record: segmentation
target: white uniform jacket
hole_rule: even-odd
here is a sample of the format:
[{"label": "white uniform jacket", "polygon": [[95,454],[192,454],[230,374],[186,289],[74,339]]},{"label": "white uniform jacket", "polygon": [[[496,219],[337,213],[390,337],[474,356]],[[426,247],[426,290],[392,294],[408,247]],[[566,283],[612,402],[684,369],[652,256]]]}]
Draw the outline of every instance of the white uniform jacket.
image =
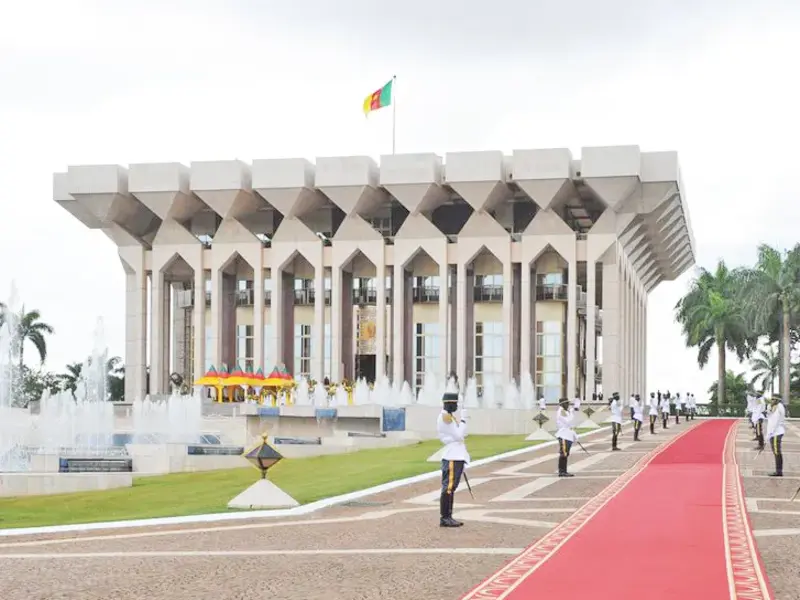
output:
[{"label": "white uniform jacket", "polygon": [[556,438],[574,442],[577,438],[576,432],[573,429],[575,421],[575,412],[571,410],[559,407],[557,414],[556,421],[557,428]]},{"label": "white uniform jacket", "polygon": [[658,407],[658,402],[656,398],[651,398],[649,401],[649,416],[654,416],[658,417],[659,410]]},{"label": "white uniform jacket", "polygon": [[670,403],[668,398],[663,398],[662,396],[661,405],[660,403],[661,412],[667,414],[669,414],[670,410]]},{"label": "white uniform jacket", "polygon": [[467,425],[465,421],[457,422],[455,416],[450,414],[443,410],[440,414],[437,420],[437,433],[440,440],[445,446],[444,452],[442,458],[449,461],[464,461],[469,464],[470,458],[464,441],[467,435]]},{"label": "white uniform jacket", "polygon": [[755,425],[765,417],[764,413],[766,406],[763,402],[759,402],[754,405],[752,414],[751,418],[751,422]]},{"label": "white uniform jacket", "polygon": [[769,414],[767,421],[767,430],[766,437],[768,440],[779,435],[785,435],[785,408],[783,403],[779,403],[773,407]]},{"label": "white uniform jacket", "polygon": [[611,422],[621,425],[623,421],[621,401],[615,399],[610,403],[611,418]]},{"label": "white uniform jacket", "polygon": [[644,419],[642,403],[638,401],[634,398],[631,405],[633,409],[633,419],[637,421],[642,422]]}]

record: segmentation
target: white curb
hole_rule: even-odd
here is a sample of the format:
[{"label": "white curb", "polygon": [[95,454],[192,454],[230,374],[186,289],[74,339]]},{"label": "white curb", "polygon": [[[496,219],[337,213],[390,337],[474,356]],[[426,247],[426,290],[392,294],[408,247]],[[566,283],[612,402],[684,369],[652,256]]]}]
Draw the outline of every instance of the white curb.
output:
[{"label": "white curb", "polygon": [[[231,521],[276,517],[286,517],[304,515],[339,504],[429,480],[440,476],[442,471],[436,470],[407,478],[389,482],[376,486],[333,497],[326,498],[290,509],[262,510],[206,514],[106,522],[6,529],[0,530],[0,537],[7,537],[92,531],[106,529],[120,529]],[[557,441],[553,440],[474,461],[470,463],[470,467],[477,467],[555,445]],[[609,427],[604,427],[580,435],[587,436],[609,430]]]}]

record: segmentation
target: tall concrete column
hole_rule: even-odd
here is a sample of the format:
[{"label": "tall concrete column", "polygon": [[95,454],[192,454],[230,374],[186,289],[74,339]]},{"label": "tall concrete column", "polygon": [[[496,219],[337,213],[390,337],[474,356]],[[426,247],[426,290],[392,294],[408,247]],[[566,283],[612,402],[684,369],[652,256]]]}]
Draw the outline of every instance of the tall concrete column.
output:
[{"label": "tall concrete column", "polygon": [[520,343],[520,378],[524,377],[526,373],[533,377],[534,371],[531,366],[532,362],[531,358],[534,334],[532,333],[534,329],[532,325],[531,294],[531,269],[530,265],[523,261],[520,278],[521,282],[520,332],[521,336]]},{"label": "tall concrete column", "polygon": [[135,270],[123,260],[123,266],[126,273],[126,342],[125,365],[126,369],[125,386],[125,399],[129,402],[144,398],[146,386],[147,302],[147,276],[142,265],[136,265],[141,267]]},{"label": "tall concrete column", "polygon": [[315,291],[314,316],[314,326],[312,330],[312,354],[311,377],[318,381],[324,380],[325,350],[325,340],[324,336],[325,328],[325,270],[323,266],[318,266],[315,270],[315,277],[314,281]]},{"label": "tall concrete column", "polygon": [[[457,334],[457,375],[460,380],[466,382],[468,370],[468,317],[467,296],[470,291],[467,286],[467,266],[464,264],[458,264],[457,269],[457,303],[456,312]],[[470,367],[468,371],[473,371]]]},{"label": "tall concrete column", "polygon": [[647,294],[643,289],[642,304],[642,332],[643,354],[643,388],[647,389],[647,310],[647,301],[648,299]]},{"label": "tall concrete column", "polygon": [[513,375],[513,361],[514,357],[513,346],[513,333],[512,329],[513,323],[513,265],[510,258],[503,263],[503,295],[502,308],[503,334],[503,368],[502,375],[505,382],[509,381]]},{"label": "tall concrete column", "polygon": [[[285,300],[283,270],[282,266],[277,266],[271,270],[271,294],[270,317],[272,336],[271,360],[277,365],[284,361],[283,353],[285,330],[282,316],[284,312],[284,306]],[[273,365],[265,365],[265,369],[271,369]]]},{"label": "tall concrete column", "polygon": [[587,299],[586,303],[587,317],[586,344],[585,348],[586,360],[586,374],[585,387],[583,391],[585,400],[590,400],[595,390],[596,336],[595,332],[596,326],[596,268],[594,259],[590,256],[587,262]]},{"label": "tall concrete column", "polygon": [[394,330],[393,345],[393,381],[400,386],[406,380],[405,371],[406,367],[404,358],[405,354],[406,334],[405,287],[404,265],[395,265],[393,277],[393,326]]},{"label": "tall concrete column", "polygon": [[377,296],[376,303],[376,344],[375,348],[376,356],[376,381],[381,379],[385,376],[386,364],[386,287],[386,267],[384,262],[379,262],[376,266],[376,292]]},{"label": "tall concrete column", "polygon": [[608,395],[616,391],[622,392],[620,387],[620,272],[616,259],[603,263],[603,368],[601,381],[604,395]]},{"label": "tall concrete column", "polygon": [[577,361],[576,356],[578,327],[577,326],[577,261],[573,259],[568,262],[569,273],[568,278],[567,323],[566,333],[567,345],[567,388],[566,392],[568,398],[573,398],[576,393],[576,375]]},{"label": "tall concrete column", "polygon": [[441,353],[439,360],[440,365],[439,369],[442,377],[448,377],[450,369],[448,359],[448,349],[450,345],[449,324],[449,288],[448,284],[449,274],[449,264],[445,261],[439,262],[439,313],[438,317],[440,332],[440,336],[439,349]]},{"label": "tall concrete column", "polygon": [[[331,319],[331,354],[332,362],[331,369],[333,381],[341,381],[344,376],[343,367],[343,319],[349,317],[352,321],[352,315],[347,316],[343,315],[343,295],[342,291],[343,281],[343,274],[342,269],[338,267],[332,268]],[[352,294],[352,287],[346,291]]]},{"label": "tall concrete column", "polygon": [[257,264],[252,265],[253,271],[254,303],[253,312],[253,332],[254,336],[253,341],[254,345],[253,358],[255,369],[256,370],[264,364],[264,313],[265,301],[264,286],[263,282],[264,278],[264,274],[262,253],[259,250]]},{"label": "tall concrete column", "polygon": [[206,334],[206,316],[205,271],[202,269],[195,269],[194,276],[194,306],[192,315],[194,331],[194,373],[196,378],[201,377],[205,372],[206,366],[206,350],[205,346]]},{"label": "tall concrete column", "polygon": [[151,324],[150,385],[150,394],[161,394],[166,392],[167,371],[169,367],[169,345],[168,341],[170,328],[168,320],[170,296],[163,272],[154,272],[152,276],[151,287],[152,302],[151,315]]}]

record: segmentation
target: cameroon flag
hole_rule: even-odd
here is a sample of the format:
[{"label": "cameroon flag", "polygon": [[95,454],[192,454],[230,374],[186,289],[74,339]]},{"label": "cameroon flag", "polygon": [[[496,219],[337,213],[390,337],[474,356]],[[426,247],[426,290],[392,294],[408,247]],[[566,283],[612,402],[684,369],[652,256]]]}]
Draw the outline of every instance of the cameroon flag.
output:
[{"label": "cameroon flag", "polygon": [[394,78],[392,79],[382,87],[366,97],[363,103],[363,110],[365,115],[372,111],[374,111],[391,105],[392,101],[392,90]]}]

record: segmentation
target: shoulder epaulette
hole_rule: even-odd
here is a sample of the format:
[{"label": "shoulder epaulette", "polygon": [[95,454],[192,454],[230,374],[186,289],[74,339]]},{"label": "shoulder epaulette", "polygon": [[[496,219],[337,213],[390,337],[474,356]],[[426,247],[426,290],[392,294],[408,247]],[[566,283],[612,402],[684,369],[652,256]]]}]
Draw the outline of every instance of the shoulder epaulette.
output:
[{"label": "shoulder epaulette", "polygon": [[448,424],[452,423],[453,421],[453,419],[452,415],[448,414],[445,414],[443,417],[443,421]]}]

